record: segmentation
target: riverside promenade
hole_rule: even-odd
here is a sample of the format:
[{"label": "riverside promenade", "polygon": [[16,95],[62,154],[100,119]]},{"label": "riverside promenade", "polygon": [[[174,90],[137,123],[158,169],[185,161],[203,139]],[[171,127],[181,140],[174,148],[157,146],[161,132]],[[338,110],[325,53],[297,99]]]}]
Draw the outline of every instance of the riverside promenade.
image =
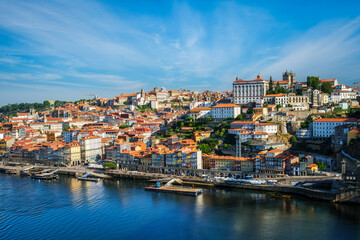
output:
[{"label": "riverside promenade", "polygon": [[105,170],[100,172],[94,169],[90,169],[84,166],[68,167],[41,166],[37,165],[29,165],[7,166],[0,162],[0,172],[5,172],[8,170],[14,170],[18,173],[23,170],[31,168],[42,169],[57,170],[57,174],[72,176],[88,173],[100,178],[107,179],[129,179],[149,181],[153,182],[157,181],[162,182],[166,182],[174,178],[182,179],[184,185],[196,187],[218,188],[237,189],[252,190],[264,192],[276,192],[294,195],[302,195],[313,199],[337,202],[348,202],[360,204],[360,194],[359,190],[355,190],[342,192],[336,191],[328,191],[312,189],[301,187],[296,187],[289,184],[293,182],[321,181],[326,180],[340,180],[341,176],[335,174],[328,176],[300,176],[288,177],[270,178],[273,180],[278,180],[278,184],[274,185],[260,184],[261,185],[251,184],[231,184],[221,181],[210,182],[206,181],[204,177],[192,176],[182,176],[171,174],[158,173],[139,171],[130,171],[125,169],[119,170]]}]

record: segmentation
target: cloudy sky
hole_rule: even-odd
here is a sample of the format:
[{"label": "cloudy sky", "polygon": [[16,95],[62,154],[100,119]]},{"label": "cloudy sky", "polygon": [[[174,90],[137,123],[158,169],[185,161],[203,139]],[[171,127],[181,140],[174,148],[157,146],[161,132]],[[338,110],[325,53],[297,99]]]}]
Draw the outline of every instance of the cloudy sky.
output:
[{"label": "cloudy sky", "polygon": [[243,79],[254,79],[259,71],[266,80],[271,75],[274,80],[280,79],[283,71],[287,70],[295,72],[299,81],[305,81],[307,75],[319,76],[323,78],[337,78],[342,82],[349,85],[356,81],[360,81],[360,4],[356,1],[300,1],[267,1],[123,1],[61,0],[57,1],[45,0],[0,0],[0,105],[11,103],[42,101],[46,99],[73,100],[81,98],[89,98],[89,93],[104,97],[110,97],[142,89],[149,90],[156,86],[169,89],[212,90],[232,90],[232,83],[236,76]]}]

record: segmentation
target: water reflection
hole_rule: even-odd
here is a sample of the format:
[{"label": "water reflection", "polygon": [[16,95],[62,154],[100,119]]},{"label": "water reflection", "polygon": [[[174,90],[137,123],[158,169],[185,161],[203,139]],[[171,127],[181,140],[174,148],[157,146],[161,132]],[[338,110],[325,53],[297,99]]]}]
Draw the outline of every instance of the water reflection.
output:
[{"label": "water reflection", "polygon": [[[313,201],[305,198],[297,197],[290,199],[282,199],[274,198],[265,193],[237,190],[233,191],[225,189],[205,189],[203,194],[195,197],[144,191],[144,187],[150,183],[130,180],[121,180],[115,181],[103,180],[96,183],[80,181],[70,177],[61,177],[56,181],[38,181],[27,178],[19,178],[0,174],[0,239],[65,239],[69,238],[80,239],[219,239],[326,239],[359,239],[360,233],[360,207],[353,205],[344,205]],[[57,226],[49,231],[48,226]]]}]

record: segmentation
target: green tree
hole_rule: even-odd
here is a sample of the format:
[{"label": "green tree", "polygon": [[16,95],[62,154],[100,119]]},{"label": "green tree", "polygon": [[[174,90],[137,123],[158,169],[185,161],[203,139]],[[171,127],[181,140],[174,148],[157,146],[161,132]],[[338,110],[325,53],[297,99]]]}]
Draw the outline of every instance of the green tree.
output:
[{"label": "green tree", "polygon": [[321,91],[325,93],[331,94],[331,93],[333,89],[332,84],[329,82],[324,82],[321,86]]},{"label": "green tree", "polygon": [[322,162],[318,162],[315,164],[317,164],[319,169],[322,170],[326,170],[327,167],[326,164],[325,164]]},{"label": "green tree", "polygon": [[270,76],[269,84],[269,88],[267,92],[267,94],[273,94],[274,92],[274,88],[273,83],[272,76]]},{"label": "green tree", "polygon": [[291,144],[296,143],[298,142],[295,136],[293,136],[290,138],[290,142]]},{"label": "green tree", "polygon": [[280,87],[280,88],[279,92],[276,93],[287,93],[286,89],[284,87]]},{"label": "green tree", "polygon": [[116,164],[112,162],[108,162],[104,164],[103,167],[107,169],[115,169],[116,168]]},{"label": "green tree", "polygon": [[307,79],[307,85],[308,87],[312,87],[314,89],[320,89],[320,83],[321,85],[320,77],[308,76]]},{"label": "green tree", "polygon": [[275,88],[274,93],[277,94],[280,92],[281,88],[279,82],[277,82],[275,86]]},{"label": "green tree", "polygon": [[49,101],[44,101],[43,104],[44,108],[50,108],[51,105]]},{"label": "green tree", "polygon": [[209,115],[208,117],[206,117],[205,116],[204,121],[208,122],[213,120],[212,119]]},{"label": "green tree", "polygon": [[210,146],[208,144],[202,143],[204,144],[200,144],[198,147],[198,149],[200,149],[203,153],[208,154],[210,154],[212,152]]},{"label": "green tree", "polygon": [[243,120],[244,119],[242,115],[243,114],[239,114],[236,118],[236,120]]},{"label": "green tree", "polygon": [[122,129],[129,128],[131,126],[127,125],[120,125],[119,128]]},{"label": "green tree", "polygon": [[254,114],[254,110],[250,108],[249,108],[246,113],[249,114]]}]

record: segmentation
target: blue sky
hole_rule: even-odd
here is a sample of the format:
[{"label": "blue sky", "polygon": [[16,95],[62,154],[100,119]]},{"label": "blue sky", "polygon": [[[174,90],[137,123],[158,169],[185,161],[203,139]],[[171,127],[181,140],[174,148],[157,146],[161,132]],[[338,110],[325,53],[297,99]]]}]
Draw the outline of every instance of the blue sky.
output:
[{"label": "blue sky", "polygon": [[341,82],[349,85],[356,81],[360,81],[360,4],[355,1],[172,1],[118,1],[66,0],[52,1],[48,0],[16,1],[0,0],[0,105],[11,103],[42,101],[48,99],[73,100],[87,98],[92,94],[104,97],[111,97],[143,88],[149,90],[156,86],[169,89],[212,90],[232,90],[232,83],[236,76],[243,79],[254,79],[259,71],[267,80],[271,74],[274,80],[280,79],[282,73],[287,69],[295,72],[299,81],[305,81],[307,75],[312,75],[327,78],[337,77]]}]

